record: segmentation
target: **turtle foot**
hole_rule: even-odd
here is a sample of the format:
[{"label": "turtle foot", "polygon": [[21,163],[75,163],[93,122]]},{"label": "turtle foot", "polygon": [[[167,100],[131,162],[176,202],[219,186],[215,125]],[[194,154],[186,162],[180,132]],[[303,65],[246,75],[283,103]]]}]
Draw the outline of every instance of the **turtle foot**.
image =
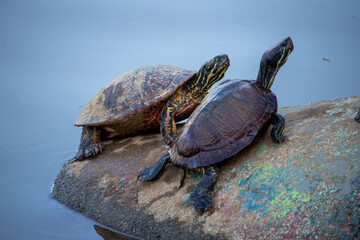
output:
[{"label": "turtle foot", "polygon": [[204,193],[202,194],[196,191],[195,191],[191,194],[190,199],[191,204],[195,207],[195,209],[198,211],[202,214],[203,212],[211,209],[213,205],[213,198],[211,193],[210,192]]},{"label": "turtle foot", "polygon": [[217,178],[217,169],[215,165],[211,165],[203,168],[204,169],[204,173],[202,178],[199,184],[195,186],[195,187],[193,191],[190,196],[190,201],[191,203],[195,208],[197,210],[202,214],[203,212],[211,209],[213,205],[213,198],[212,196],[213,188],[216,182]]},{"label": "turtle foot", "polygon": [[157,173],[155,171],[153,167],[149,167],[151,168],[145,168],[142,170],[140,172],[138,176],[138,180],[139,179],[143,181],[147,181],[152,180],[157,176]]},{"label": "turtle foot", "polygon": [[273,134],[275,135],[271,135],[272,138],[274,142],[278,143],[280,144],[286,140],[286,137],[283,135]]},{"label": "turtle foot", "polygon": [[279,143],[279,144],[285,141],[285,137],[282,133],[286,125],[286,121],[284,117],[278,113],[274,113],[272,117],[272,123],[274,126],[271,131],[271,138],[272,138],[274,142]]},{"label": "turtle foot", "polygon": [[101,143],[95,143],[97,144],[92,144],[89,146],[85,148],[79,148],[78,152],[75,158],[75,160],[82,160],[83,158],[94,157],[98,154],[102,152],[103,151],[103,147]]},{"label": "turtle foot", "polygon": [[169,153],[167,152],[157,161],[155,165],[149,168],[145,168],[139,172],[138,179],[145,181],[153,180],[154,179],[160,176],[166,164],[171,162]]},{"label": "turtle foot", "polygon": [[171,145],[173,145],[175,141],[174,142],[175,137],[169,137],[165,136],[164,135],[163,140],[169,148],[173,146]]},{"label": "turtle foot", "polygon": [[360,108],[357,114],[354,119],[356,120],[354,121],[360,122]]}]

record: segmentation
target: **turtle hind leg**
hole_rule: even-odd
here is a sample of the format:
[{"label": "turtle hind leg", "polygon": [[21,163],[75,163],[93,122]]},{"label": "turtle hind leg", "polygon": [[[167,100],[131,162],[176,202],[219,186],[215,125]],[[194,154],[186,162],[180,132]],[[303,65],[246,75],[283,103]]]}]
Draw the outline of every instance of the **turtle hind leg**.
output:
[{"label": "turtle hind leg", "polygon": [[204,173],[202,178],[199,184],[195,186],[194,190],[193,191],[190,196],[190,200],[191,204],[195,207],[195,209],[201,212],[202,213],[207,210],[211,209],[213,205],[213,199],[212,195],[213,189],[217,180],[218,173],[217,169],[215,165],[212,165],[204,167]]},{"label": "turtle hind leg", "polygon": [[94,157],[99,153],[103,152],[103,147],[100,138],[101,133],[101,129],[97,127],[83,127],[80,144],[78,150],[78,152],[75,158],[75,160],[80,160],[84,158],[90,157]]},{"label": "turtle hind leg", "polygon": [[286,125],[286,121],[284,117],[277,113],[274,113],[272,117],[272,123],[274,126],[271,132],[271,136],[274,142],[275,141],[276,143],[280,143],[284,141],[285,141],[285,137],[282,133]]},{"label": "turtle hind leg", "polygon": [[162,171],[164,168],[166,164],[171,162],[170,155],[167,151],[155,164],[155,165],[149,168],[145,168],[142,170],[141,171],[138,176],[139,179],[145,181],[153,180],[161,175]]},{"label": "turtle hind leg", "polygon": [[176,126],[174,118],[177,106],[171,98],[165,106],[163,111],[163,115],[160,126],[160,131],[163,137],[163,141],[169,146],[173,146],[172,145],[176,136]]}]

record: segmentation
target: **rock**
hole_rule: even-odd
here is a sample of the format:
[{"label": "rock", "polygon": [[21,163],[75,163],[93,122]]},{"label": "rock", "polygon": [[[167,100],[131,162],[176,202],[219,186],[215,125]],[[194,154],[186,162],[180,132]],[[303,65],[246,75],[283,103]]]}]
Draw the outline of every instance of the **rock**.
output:
[{"label": "rock", "polygon": [[94,159],[85,161],[65,164],[56,178],[52,193],[53,197],[66,205],[111,228],[146,239],[296,239],[351,239],[360,238],[360,125],[354,118],[360,106],[360,96],[328,101],[323,101],[302,106],[281,108],[279,112],[288,120],[284,133],[288,140],[280,145],[274,143],[271,139],[269,131],[256,139],[253,143],[243,151],[218,165],[220,171],[214,194],[214,209],[201,215],[189,204],[189,195],[202,176],[196,171],[192,171],[181,189],[176,189],[180,176],[180,169],[172,165],[167,166],[162,176],[155,181],[143,182],[136,178],[142,168],[151,166],[167,151],[159,134],[150,134],[105,142],[105,151]]}]

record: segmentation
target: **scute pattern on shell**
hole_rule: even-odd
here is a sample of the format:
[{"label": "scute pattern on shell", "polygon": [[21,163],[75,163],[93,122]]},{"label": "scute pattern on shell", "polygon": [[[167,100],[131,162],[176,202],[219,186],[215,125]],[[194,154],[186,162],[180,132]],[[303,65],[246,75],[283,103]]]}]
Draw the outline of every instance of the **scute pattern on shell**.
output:
[{"label": "scute pattern on shell", "polygon": [[164,100],[170,96],[189,79],[194,76],[197,72],[187,70],[176,66],[168,65],[150,65],[136,68],[117,77],[110,82],[93,97],[86,106],[74,125],[81,126],[97,126],[109,124],[116,124],[116,121],[121,120],[139,111],[143,111]]},{"label": "scute pattern on shell", "polygon": [[269,123],[272,113],[277,112],[277,102],[276,97],[272,92],[261,87],[253,81],[241,80],[228,80],[221,84],[208,94],[203,101],[192,114],[185,126],[175,145],[171,148],[170,153],[175,164],[187,168],[195,168],[205,166],[219,162],[230,157],[249,145],[261,129]]}]

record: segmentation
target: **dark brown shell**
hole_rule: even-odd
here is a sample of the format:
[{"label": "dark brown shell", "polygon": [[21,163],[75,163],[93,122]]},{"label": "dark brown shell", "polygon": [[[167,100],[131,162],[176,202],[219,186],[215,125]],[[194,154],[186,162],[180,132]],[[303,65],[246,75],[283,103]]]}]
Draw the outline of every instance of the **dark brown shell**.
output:
[{"label": "dark brown shell", "polygon": [[277,100],[275,95],[269,90],[265,89],[254,81],[242,80],[227,80],[214,89],[206,96],[201,104],[192,114],[185,126],[175,145],[170,150],[171,155],[173,162],[177,165],[189,168],[195,168],[205,166],[219,162],[232,156],[250,144],[261,129],[268,126],[271,118],[271,115],[277,111]]},{"label": "dark brown shell", "polygon": [[122,121],[140,111],[145,111],[171,96],[177,89],[196,74],[196,72],[187,70],[176,66],[166,65],[153,65],[149,66],[139,67],[125,73],[117,77],[110,82],[91,99],[82,112],[75,124],[77,126],[102,126],[110,124],[114,125],[118,121]]}]

